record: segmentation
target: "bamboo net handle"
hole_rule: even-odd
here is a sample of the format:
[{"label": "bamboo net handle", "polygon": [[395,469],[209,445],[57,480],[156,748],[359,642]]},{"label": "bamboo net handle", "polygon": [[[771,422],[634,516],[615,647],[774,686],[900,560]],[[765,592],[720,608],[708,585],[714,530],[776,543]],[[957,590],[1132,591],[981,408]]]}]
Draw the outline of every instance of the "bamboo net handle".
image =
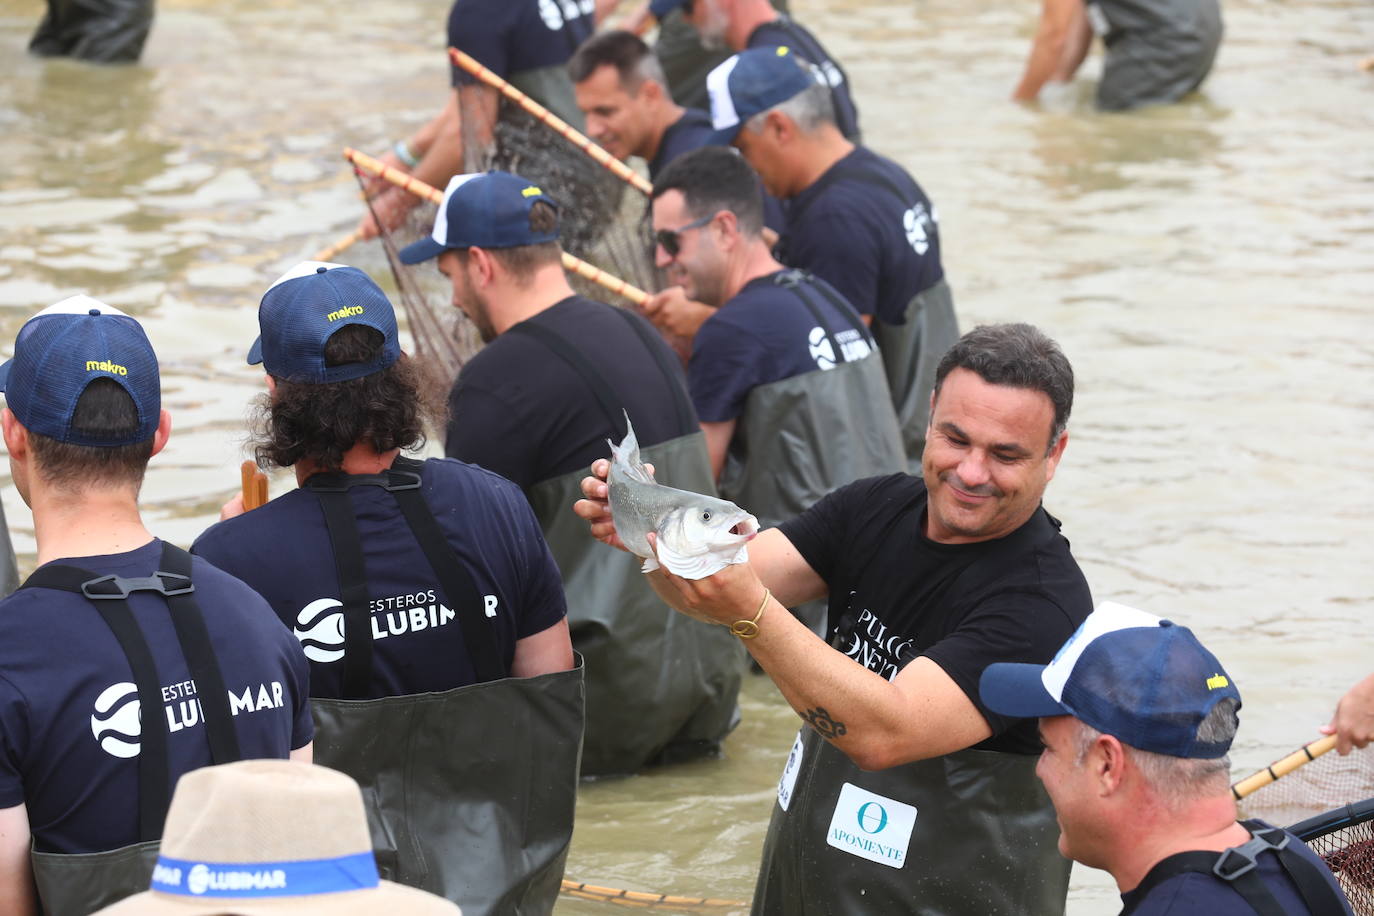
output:
[{"label": "bamboo net handle", "polygon": [[313,260],[321,262],[331,262],[340,254],[359,240],[359,234],[355,231],[337,241],[331,245],[321,250],[314,255]]},{"label": "bamboo net handle", "polygon": [[450,46],[449,53],[454,64],[488,85],[496,89],[521,107],[539,121],[564,137],[605,168],[646,195],[651,195],[653,185],[603,148],[508,82],[465,53]]},{"label": "bamboo net handle", "polygon": [[[366,173],[379,176],[411,193],[437,204],[442,203],[443,195],[439,190],[405,173],[390,167],[376,159],[351,148],[346,148],[343,156],[356,167]],[[613,275],[567,253],[562,251],[562,263],[565,270],[575,273],[638,305],[643,305],[650,299],[649,294]]]},{"label": "bamboo net handle", "polygon": [[1235,799],[1239,800],[1259,789],[1276,781],[1281,777],[1335,748],[1336,736],[1332,735],[1311,742],[1277,761],[1232,785],[1231,790]]},{"label": "bamboo net handle", "polygon": [[241,485],[242,499],[245,511],[255,509],[267,503],[267,477],[252,460],[245,460],[241,465]]},{"label": "bamboo net handle", "polygon": [[574,881],[564,878],[561,885],[561,892],[570,896],[640,908],[688,909],[693,908],[737,908],[749,906],[748,902],[726,899],[689,897],[633,891],[599,886]]}]

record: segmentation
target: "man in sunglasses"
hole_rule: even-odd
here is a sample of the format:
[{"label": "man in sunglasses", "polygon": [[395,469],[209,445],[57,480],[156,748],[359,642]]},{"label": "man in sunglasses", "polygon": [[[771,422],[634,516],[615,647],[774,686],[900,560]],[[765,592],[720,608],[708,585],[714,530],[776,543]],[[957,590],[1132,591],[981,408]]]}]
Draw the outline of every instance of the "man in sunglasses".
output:
[{"label": "man in sunglasses", "polygon": [[951,295],[943,273],[935,208],[918,184],[900,165],[848,140],[835,120],[829,89],[792,48],[747,49],[719,66],[708,78],[716,143],[733,143],[759,174],[766,189],[785,202],[787,223],[779,250],[783,263],[812,272],[834,286],[865,316],[881,351],[911,473],[919,473],[936,364],[959,336]]},{"label": "man in sunglasses", "polygon": [[688,298],[716,309],[696,333],[687,377],[721,493],[755,514],[765,528],[792,517],[835,488],[862,477],[901,471],[906,464],[880,358],[860,315],[829,284],[801,272],[786,269],[774,259],[762,234],[762,196],[758,178],[746,162],[728,148],[713,146],[683,154],[660,173],[651,198],[657,264]]},{"label": "man in sunglasses", "polygon": [[564,580],[573,648],[586,658],[586,719],[582,775],[626,774],[649,764],[713,752],[735,723],[741,654],[727,632],[701,624],[684,625],[654,596],[633,556],[604,550],[587,538],[567,507],[580,496],[579,480],[593,460],[608,456],[607,440],[621,441],[629,415],[646,461],[655,464],[658,479],[675,487],[711,493],[711,475],[703,438],[686,389],[681,363],[650,325],[636,314],[574,294],[561,263],[559,207],[540,187],[514,174],[495,171],[452,178],[438,210],[432,235],[402,250],[400,258],[411,265],[433,259],[453,286],[453,303],[475,324],[487,345],[463,367],[449,397],[450,419],[445,442],[447,454],[498,473],[520,485],[532,506]]}]

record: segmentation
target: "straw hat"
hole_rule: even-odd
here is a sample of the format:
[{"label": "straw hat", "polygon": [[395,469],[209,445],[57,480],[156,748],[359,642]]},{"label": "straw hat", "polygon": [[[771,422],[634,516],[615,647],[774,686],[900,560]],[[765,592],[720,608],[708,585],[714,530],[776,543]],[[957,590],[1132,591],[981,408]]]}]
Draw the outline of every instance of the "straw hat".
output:
[{"label": "straw hat", "polygon": [[286,914],[460,916],[458,905],[439,897],[378,878],[359,787],[352,778],[324,767],[279,760],[251,760],[190,771],[179,780],[170,807],[151,889],[101,910],[94,916],[220,916],[278,916]]}]

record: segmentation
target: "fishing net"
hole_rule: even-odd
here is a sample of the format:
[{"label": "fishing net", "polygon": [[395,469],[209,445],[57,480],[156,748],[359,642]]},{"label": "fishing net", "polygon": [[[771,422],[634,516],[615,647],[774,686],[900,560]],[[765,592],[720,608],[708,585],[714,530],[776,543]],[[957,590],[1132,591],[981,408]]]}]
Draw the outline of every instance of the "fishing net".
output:
[{"label": "fishing net", "polygon": [[1238,803],[1243,817],[1261,818],[1274,824],[1293,824],[1292,830],[1322,856],[1341,883],[1357,916],[1374,916],[1374,820],[1374,752],[1355,752],[1344,757],[1328,752],[1247,796]]},{"label": "fishing net", "polygon": [[1289,828],[1323,858],[1337,878],[1357,916],[1374,916],[1374,797],[1343,807],[1295,824]]},{"label": "fishing net", "polygon": [[[652,291],[661,287],[653,262],[652,234],[645,216],[647,198],[511,101],[501,96],[494,124],[476,106],[464,105],[462,113],[463,172],[503,169],[531,180],[560,204],[560,244],[565,251],[640,289]],[[431,203],[415,208],[400,227],[382,232],[381,239],[394,276],[417,354],[449,379],[483,346],[474,326],[451,303],[451,286],[429,263],[411,266],[400,263],[397,250],[431,231],[435,209]],[[622,307],[638,308],[594,282],[570,273],[569,281],[579,294]],[[684,355],[680,341],[670,341]]]}]

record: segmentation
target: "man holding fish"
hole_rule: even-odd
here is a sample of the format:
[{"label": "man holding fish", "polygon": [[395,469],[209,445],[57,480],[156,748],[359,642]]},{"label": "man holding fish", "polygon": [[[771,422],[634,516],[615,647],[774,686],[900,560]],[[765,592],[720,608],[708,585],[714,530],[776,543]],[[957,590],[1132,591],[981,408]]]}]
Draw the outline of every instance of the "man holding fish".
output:
[{"label": "man holding fish", "polygon": [[[833,492],[805,512],[749,541],[750,559],[695,580],[656,570],[649,577],[662,597],[688,616],[730,627],[805,723],[782,774],[754,901],[754,914],[857,912],[976,914],[995,912],[1062,913],[1070,866],[1057,854],[1055,815],[1033,772],[1040,747],[1033,722],[997,715],[981,702],[977,684],[984,668],[995,662],[1046,663],[1092,609],[1087,583],[1040,499],[1066,449],[1073,371],[1057,344],[1030,325],[978,327],[959,340],[938,365],[920,478],[901,474],[858,481]],[[607,498],[607,465],[597,461],[575,508],[600,541],[623,547]],[[829,596],[828,649],[784,608]],[[658,527],[649,543],[674,536]]]}]

